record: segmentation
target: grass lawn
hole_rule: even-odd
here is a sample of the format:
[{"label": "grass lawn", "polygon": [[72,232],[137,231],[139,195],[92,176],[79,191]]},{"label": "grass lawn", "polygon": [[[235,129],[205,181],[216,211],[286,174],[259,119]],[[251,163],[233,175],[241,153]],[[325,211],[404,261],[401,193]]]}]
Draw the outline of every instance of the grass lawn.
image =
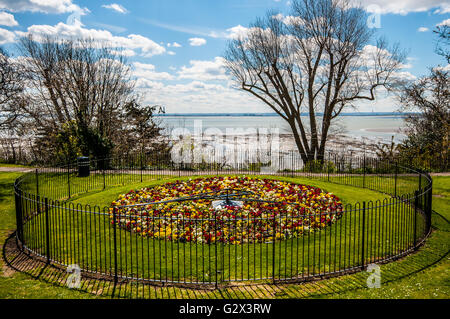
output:
[{"label": "grass lawn", "polygon": [[[284,298],[295,297],[307,297],[316,296],[338,298],[351,298],[360,297],[367,298],[390,297],[394,298],[419,297],[423,298],[448,297],[449,293],[448,259],[444,259],[435,265],[415,274],[401,278],[405,272],[397,272],[399,276],[393,275],[396,265],[408,264],[408,260],[422,256],[417,262],[426,265],[435,255],[448,248],[449,239],[446,232],[440,231],[447,226],[440,218],[436,217],[432,220],[437,229],[425,247],[419,253],[394,263],[382,266],[382,288],[378,289],[355,289],[362,276],[367,276],[365,272],[320,282],[314,290],[320,289],[306,296],[303,290],[305,285],[284,285],[273,293],[267,292],[263,296]],[[65,288],[54,286],[44,282],[31,279],[26,275],[9,271],[3,264],[1,260],[2,272],[0,278],[0,297],[5,298],[92,298],[92,295]],[[6,237],[15,227],[15,219],[13,207],[12,186],[14,179],[18,177],[20,173],[0,173],[0,209],[1,213],[0,228],[0,239],[3,244]],[[301,178],[278,178],[320,187],[339,196],[346,203],[352,203],[363,198],[374,201],[381,200],[386,197],[379,193],[348,186]],[[117,195],[139,187],[150,185],[161,181],[147,181],[143,183],[135,183],[131,186],[119,186],[103,192],[91,193],[76,196],[71,200],[75,202],[108,205]],[[435,182],[435,193],[441,197],[434,197],[434,209],[442,214],[450,215],[448,209],[450,200],[448,194],[450,178],[446,177],[436,177]],[[255,297],[251,295],[242,295],[226,288],[223,292],[223,296],[234,297],[233,293],[238,297]],[[327,288],[334,287],[339,287],[337,293],[327,295]],[[147,246],[133,246],[133,242],[126,248],[131,249],[138,247],[150,248]],[[282,245],[290,245],[289,249],[296,247],[294,243],[285,243]],[[255,288],[255,296],[261,297],[261,293]],[[249,254],[243,258],[255,258],[254,254]],[[126,239],[127,234],[121,233],[121,238]],[[388,278],[383,277],[384,272],[389,274]],[[332,234],[334,228],[330,228],[329,233]],[[160,251],[150,251],[150,253],[159,253]],[[292,262],[288,259],[286,265]],[[208,294],[202,297],[210,297]],[[416,289],[418,283],[420,287]]]},{"label": "grass lawn", "polygon": [[[447,299],[450,298],[450,257],[448,253],[450,248],[450,228],[448,223],[443,218],[450,220],[450,176],[438,176],[433,178],[433,210],[439,213],[442,217],[433,214],[432,224],[434,231],[432,235],[423,248],[416,254],[408,257],[400,261],[382,266],[382,279],[384,271],[388,276],[382,280],[382,287],[379,289],[357,289],[353,291],[347,291],[333,297],[335,298],[443,298]],[[415,269],[413,274],[409,274],[405,278],[401,271],[409,267]],[[351,281],[356,275],[343,277],[344,281]]]}]

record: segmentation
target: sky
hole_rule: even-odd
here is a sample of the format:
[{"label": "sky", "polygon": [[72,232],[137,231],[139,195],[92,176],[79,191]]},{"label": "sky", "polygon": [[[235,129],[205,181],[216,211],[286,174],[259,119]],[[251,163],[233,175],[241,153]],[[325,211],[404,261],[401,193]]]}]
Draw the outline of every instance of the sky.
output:
[{"label": "sky", "polygon": [[[254,112],[271,113],[270,108],[247,93],[234,88],[231,80],[223,67],[223,55],[228,41],[247,27],[258,17],[272,9],[289,16],[290,0],[111,0],[0,0],[0,43],[12,56],[17,57],[16,43],[19,38],[28,34],[44,34],[93,38],[97,40],[117,44],[132,66],[136,87],[146,104],[164,106],[167,113],[249,113]],[[429,68],[437,66],[448,67],[443,59],[435,53],[436,37],[432,31],[439,24],[450,24],[450,0],[360,0],[361,4],[369,13],[378,16],[380,23],[376,25],[376,36],[385,36],[390,43],[398,42],[403,49],[407,50],[408,56],[403,72],[411,79],[426,75]],[[386,112],[397,111],[398,105],[393,97],[380,92],[377,102],[360,102],[356,110],[350,108],[348,112]]]}]

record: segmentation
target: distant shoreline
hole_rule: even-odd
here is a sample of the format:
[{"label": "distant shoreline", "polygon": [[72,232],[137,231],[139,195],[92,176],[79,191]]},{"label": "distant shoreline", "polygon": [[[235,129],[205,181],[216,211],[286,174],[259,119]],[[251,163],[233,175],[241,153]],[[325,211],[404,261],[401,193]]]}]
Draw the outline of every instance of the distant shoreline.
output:
[{"label": "distant shoreline", "polygon": [[[161,114],[155,115],[161,117],[278,117],[279,115],[275,113],[167,113],[165,114]],[[362,112],[358,113],[342,113],[341,116],[388,116],[403,117],[410,114],[415,114],[413,113],[386,112]],[[302,113],[301,116],[307,116],[307,113]],[[322,115],[322,113],[317,113],[317,115]]]}]

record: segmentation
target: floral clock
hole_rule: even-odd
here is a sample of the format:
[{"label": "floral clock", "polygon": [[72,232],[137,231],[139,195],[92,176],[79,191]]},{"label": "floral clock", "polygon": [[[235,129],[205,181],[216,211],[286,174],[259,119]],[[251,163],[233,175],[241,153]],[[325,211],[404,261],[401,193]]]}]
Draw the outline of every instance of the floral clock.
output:
[{"label": "floral clock", "polygon": [[[300,237],[306,233],[318,231],[330,225],[342,216],[343,206],[339,198],[318,188],[284,181],[246,177],[227,176],[221,177],[201,178],[172,182],[149,188],[134,190],[122,195],[112,203],[110,210],[111,222],[121,228],[148,238],[169,241],[199,243],[208,244],[218,242],[229,244],[254,243],[263,243]],[[233,193],[233,189],[241,192],[239,200],[242,205],[221,205],[217,207],[212,206],[215,197],[223,197],[225,193]]]}]

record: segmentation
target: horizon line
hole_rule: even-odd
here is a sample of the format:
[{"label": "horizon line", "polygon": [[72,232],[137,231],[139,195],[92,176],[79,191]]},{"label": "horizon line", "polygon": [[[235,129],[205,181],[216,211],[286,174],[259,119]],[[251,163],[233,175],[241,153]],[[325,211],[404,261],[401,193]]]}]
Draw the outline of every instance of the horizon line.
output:
[{"label": "horizon line", "polygon": [[[240,113],[226,113],[204,112],[206,113],[198,112],[193,112],[191,113],[169,113],[157,114],[154,116],[280,116],[276,113],[260,113],[256,112],[254,113],[250,112]],[[402,116],[410,114],[415,114],[415,112],[349,112],[347,113],[341,113],[340,116],[387,116],[391,115]],[[308,113],[301,113],[302,117],[310,114]],[[323,113],[318,112],[317,115],[323,115]]]}]

